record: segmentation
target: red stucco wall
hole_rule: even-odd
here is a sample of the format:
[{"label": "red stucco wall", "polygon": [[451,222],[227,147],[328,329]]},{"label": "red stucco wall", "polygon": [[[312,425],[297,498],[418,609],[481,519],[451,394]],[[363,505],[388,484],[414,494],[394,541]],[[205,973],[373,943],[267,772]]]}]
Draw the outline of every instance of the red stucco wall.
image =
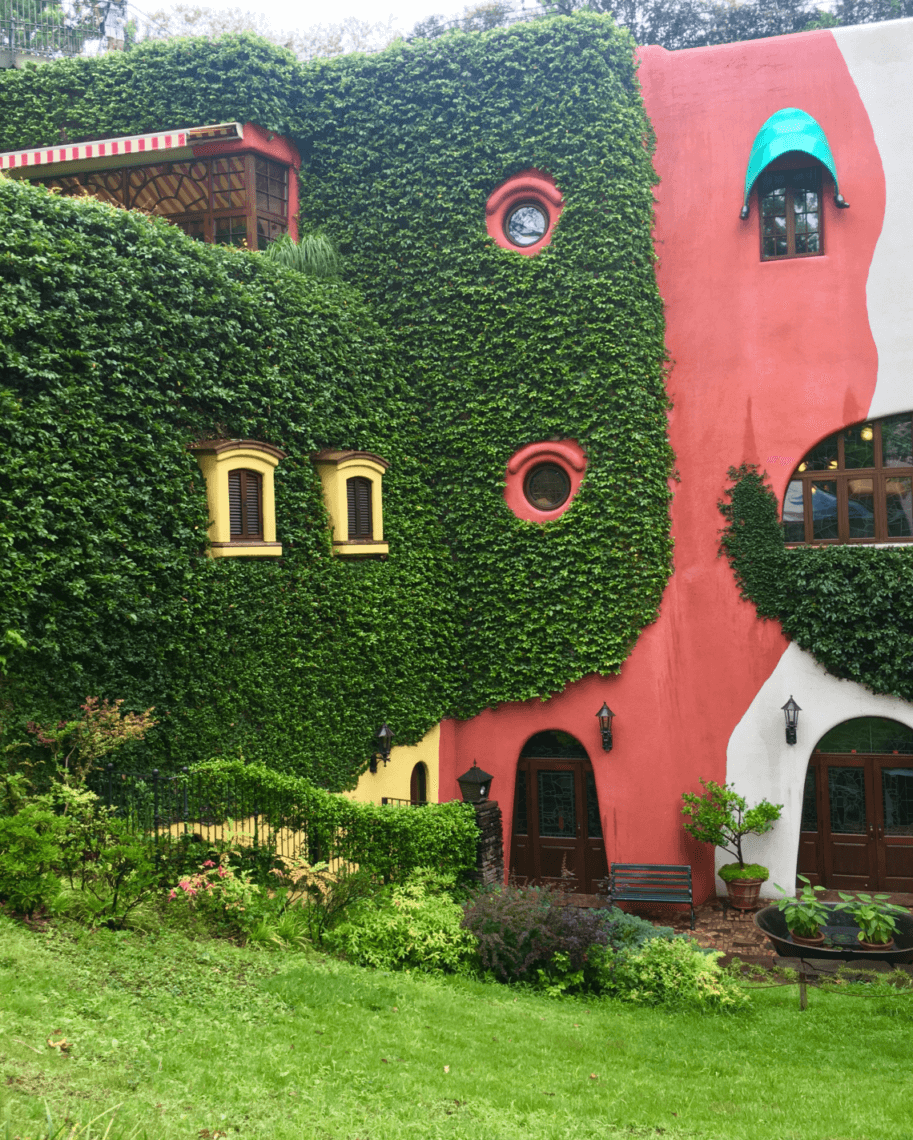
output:
[{"label": "red stucco wall", "polygon": [[[689,862],[694,866],[696,895],[703,898],[713,891],[713,852],[683,834],[680,812],[682,790],[697,790],[699,776],[724,781],[728,738],[786,647],[777,625],[758,622],[753,606],[739,600],[730,569],[718,556],[719,510],[729,465],[754,462],[768,471],[780,496],[795,465],[815,441],[866,415],[875,385],[877,358],[866,315],[865,280],[883,218],[886,189],[869,119],[831,33],[816,33],[674,53],[656,47],[642,50],[640,76],[647,109],[656,130],[658,281],[666,304],[668,349],[672,360],[670,433],[681,481],[673,486],[672,528],[675,541],[675,569],[657,622],[646,630],[617,678],[586,678],[548,701],[503,706],[465,722],[443,726],[440,799],[458,797],[456,777],[475,760],[494,776],[492,792],[505,814],[505,855],[509,851],[515,767],[522,744],[535,732],[556,728],[574,734],[587,748],[594,765],[609,861]],[[837,211],[829,194],[824,201],[825,256],[761,264],[756,199],[747,222],[739,219],[746,165],[757,130],[772,113],[794,105],[815,117],[828,136],[849,210]],[[615,712],[613,752],[602,752],[595,713],[605,699]]]}]

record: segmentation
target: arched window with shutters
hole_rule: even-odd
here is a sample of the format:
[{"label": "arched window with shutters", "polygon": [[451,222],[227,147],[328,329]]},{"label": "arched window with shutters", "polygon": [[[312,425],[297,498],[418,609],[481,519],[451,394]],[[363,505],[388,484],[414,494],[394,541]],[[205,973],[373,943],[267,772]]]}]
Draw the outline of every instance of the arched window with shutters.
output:
[{"label": "arched window with shutters", "polygon": [[387,461],[372,453],[326,449],[311,456],[321,479],[332,535],[333,551],[338,555],[357,558],[388,555],[389,547],[384,538],[382,508],[382,478],[389,466]]},{"label": "arched window with shutters", "polygon": [[205,478],[210,521],[208,554],[212,557],[248,557],[281,556],[282,548],[276,537],[274,490],[274,469],[286,454],[269,444],[252,440],[201,440],[190,445],[195,454]]},{"label": "arched window with shutters", "polygon": [[372,503],[372,482],[364,476],[354,476],[347,479],[348,536],[350,540],[373,540]]},{"label": "arched window with shutters", "polygon": [[262,475],[255,471],[244,469],[237,469],[228,471],[230,528],[231,539],[263,539],[262,482]]}]

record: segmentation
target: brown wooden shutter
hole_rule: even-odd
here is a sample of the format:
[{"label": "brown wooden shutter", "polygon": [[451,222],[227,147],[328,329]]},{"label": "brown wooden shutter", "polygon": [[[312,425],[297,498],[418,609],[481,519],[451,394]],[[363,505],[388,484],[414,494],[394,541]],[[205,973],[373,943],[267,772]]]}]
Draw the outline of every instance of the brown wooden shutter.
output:
[{"label": "brown wooden shutter", "polygon": [[231,539],[246,540],[263,540],[262,509],[262,476],[257,472],[241,469],[237,469],[229,472],[229,493],[230,533]]},{"label": "brown wooden shutter", "polygon": [[372,495],[372,485],[371,480],[365,477],[353,477],[347,480],[348,534],[349,539],[373,540]]},{"label": "brown wooden shutter", "polygon": [[241,476],[242,472],[238,470],[229,471],[229,498],[230,520],[230,532],[231,538],[241,538],[243,531]]}]

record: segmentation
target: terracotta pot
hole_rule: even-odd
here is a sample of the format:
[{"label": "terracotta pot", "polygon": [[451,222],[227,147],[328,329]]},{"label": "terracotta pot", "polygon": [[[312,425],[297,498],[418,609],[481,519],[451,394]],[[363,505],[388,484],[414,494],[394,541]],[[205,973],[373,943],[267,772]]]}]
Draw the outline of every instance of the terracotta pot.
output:
[{"label": "terracotta pot", "polygon": [[891,939],[886,942],[871,942],[863,940],[859,940],[859,948],[866,951],[885,951],[893,948],[894,940]]},{"label": "terracotta pot", "polygon": [[767,880],[757,878],[753,879],[737,879],[727,882],[728,895],[730,904],[737,909],[751,909],[757,906],[762,884]]},{"label": "terracotta pot", "polygon": [[798,945],[809,946],[819,946],[823,945],[825,938],[824,932],[819,930],[817,934],[813,936],[806,936],[800,935],[790,930],[790,940]]}]

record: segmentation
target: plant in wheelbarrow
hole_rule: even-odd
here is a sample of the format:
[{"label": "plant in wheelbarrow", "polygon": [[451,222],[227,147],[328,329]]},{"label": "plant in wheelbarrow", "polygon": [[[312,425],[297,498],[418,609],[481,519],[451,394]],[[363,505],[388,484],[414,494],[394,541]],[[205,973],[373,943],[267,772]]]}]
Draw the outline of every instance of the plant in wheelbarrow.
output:
[{"label": "plant in wheelbarrow", "polygon": [[824,943],[825,935],[821,928],[826,925],[830,912],[818,895],[826,889],[822,886],[812,885],[806,876],[799,875],[798,878],[803,884],[801,891],[795,896],[789,896],[785,890],[777,884],[773,884],[784,896],[777,904],[779,910],[784,914],[785,922],[793,941],[801,945],[818,946]]},{"label": "plant in wheelbarrow", "polygon": [[888,894],[870,895],[858,893],[854,896],[840,891],[841,909],[850,915],[859,927],[858,939],[862,949],[884,951],[892,946],[897,927],[896,915],[905,915],[909,912],[903,907],[890,903]]},{"label": "plant in wheelbarrow", "polygon": [[731,785],[700,779],[704,794],[684,793],[682,814],[686,817],[685,830],[697,840],[714,845],[735,856],[737,861],[722,866],[717,873],[727,885],[730,904],[739,909],[750,909],[756,905],[762,885],[770,875],[764,865],[746,863],[743,854],[743,839],[750,835],[761,835],[769,832],[781,815],[783,805],[775,805],[764,799],[749,809],[746,799],[737,793]]}]

